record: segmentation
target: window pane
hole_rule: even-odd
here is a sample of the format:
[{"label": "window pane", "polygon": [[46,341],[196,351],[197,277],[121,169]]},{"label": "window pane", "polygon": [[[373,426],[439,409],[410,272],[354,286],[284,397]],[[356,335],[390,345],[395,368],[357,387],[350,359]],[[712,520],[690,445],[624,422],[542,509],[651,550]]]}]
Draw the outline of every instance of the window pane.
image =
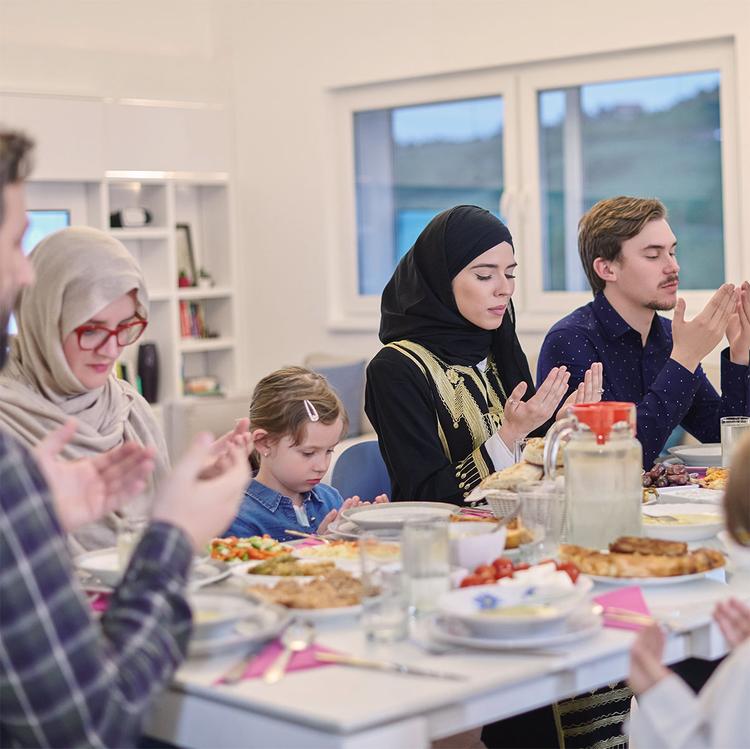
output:
[{"label": "window pane", "polygon": [[589,288],[577,254],[577,222],[581,215],[599,200],[620,195],[656,197],[667,205],[669,222],[677,238],[681,289],[712,289],[724,282],[720,107],[720,76],[718,71],[590,85],[539,93],[539,118],[544,268],[544,290],[580,290]]},{"label": "window pane", "polygon": [[503,186],[503,101],[500,96],[361,112],[354,115],[358,250],[359,294],[376,295],[381,293],[397,263],[432,217],[444,209],[463,203],[475,204],[497,213]]}]

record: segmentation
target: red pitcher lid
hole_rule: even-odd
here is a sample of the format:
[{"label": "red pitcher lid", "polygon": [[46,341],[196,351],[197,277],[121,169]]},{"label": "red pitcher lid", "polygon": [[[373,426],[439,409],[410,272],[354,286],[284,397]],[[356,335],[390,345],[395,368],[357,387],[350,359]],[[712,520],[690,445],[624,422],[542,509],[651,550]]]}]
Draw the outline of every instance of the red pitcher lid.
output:
[{"label": "red pitcher lid", "polygon": [[576,417],[579,422],[586,424],[597,438],[597,443],[601,444],[607,441],[614,425],[619,422],[625,422],[630,426],[631,434],[635,437],[636,429],[636,415],[635,404],[631,402],[602,401],[597,403],[576,404],[570,408],[571,413]]}]

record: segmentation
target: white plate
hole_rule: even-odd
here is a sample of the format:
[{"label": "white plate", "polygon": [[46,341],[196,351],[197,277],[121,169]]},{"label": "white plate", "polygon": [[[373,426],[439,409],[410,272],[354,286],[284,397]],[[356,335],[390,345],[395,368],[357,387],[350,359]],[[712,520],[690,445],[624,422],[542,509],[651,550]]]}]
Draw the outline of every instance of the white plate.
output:
[{"label": "white plate", "polygon": [[660,499],[665,499],[670,502],[681,501],[697,503],[718,504],[722,503],[724,494],[723,490],[708,489],[694,485],[689,486],[674,486],[661,488],[657,489]]},{"label": "white plate", "polygon": [[706,443],[699,445],[681,445],[669,448],[668,452],[681,460],[688,466],[700,467],[717,466],[721,466],[721,443]]},{"label": "white plate", "polygon": [[[119,559],[116,546],[88,552],[75,557],[74,562],[76,567],[93,575],[106,585],[114,587],[118,584],[122,576],[122,572],[119,567]],[[190,589],[196,589],[225,578],[229,575],[229,566],[225,563],[205,557],[196,557],[193,562],[188,583]]]},{"label": "white plate", "polygon": [[443,503],[424,501],[409,501],[368,505],[361,505],[344,510],[341,514],[343,519],[354,523],[362,529],[400,529],[407,520],[432,517],[438,515],[448,517],[459,510],[459,506]]},{"label": "white plate", "polygon": [[245,599],[255,608],[251,615],[239,622],[228,632],[217,632],[216,636],[192,637],[188,647],[188,657],[204,657],[240,648],[248,649],[254,645],[259,646],[277,636],[287,624],[291,618],[289,612],[282,607],[256,602],[250,599]]},{"label": "white plate", "polygon": [[208,592],[199,592],[189,595],[188,600],[193,613],[193,637],[203,638],[221,634],[227,636],[236,623],[255,614],[259,604],[240,595],[234,594]]},{"label": "white plate", "polygon": [[362,609],[362,604],[351,606],[314,609],[306,609],[288,608],[290,614],[296,617],[314,622],[319,621],[325,621],[335,619],[360,616]]},{"label": "white plate", "polygon": [[[723,518],[720,508],[709,507],[705,504],[677,503],[679,504],[659,504],[644,510],[643,534],[648,537],[667,540],[688,542],[713,538],[723,527]],[[662,515],[669,515],[673,516],[686,515],[705,516],[705,521],[701,523],[692,523],[688,525],[679,525],[673,522],[666,522],[662,524],[645,523],[645,516],[657,517]]]},{"label": "white plate", "polygon": [[584,606],[565,621],[564,630],[556,634],[540,633],[536,636],[507,638],[488,638],[472,635],[463,623],[452,619],[435,615],[428,621],[428,632],[433,639],[441,642],[487,650],[545,649],[567,644],[597,636],[603,625],[601,617],[593,614],[590,606]]},{"label": "white plate", "polygon": [[[288,580],[304,583],[308,583],[315,579],[316,575],[279,576],[271,575],[253,574],[251,569],[267,560],[255,560],[231,565],[230,572],[249,584],[255,585],[259,584],[272,586],[281,581]],[[350,573],[356,577],[360,575],[360,565],[359,560],[327,559],[328,560],[307,558],[294,560],[303,565],[310,564],[319,564],[323,562],[333,562],[335,567]]]},{"label": "white plate", "polygon": [[702,579],[710,573],[722,568],[718,567],[711,570],[686,575],[655,577],[642,577],[638,578],[632,577],[617,577],[603,576],[587,574],[593,581],[610,585],[621,586],[628,586],[632,585],[641,586],[661,586],[691,582]]}]

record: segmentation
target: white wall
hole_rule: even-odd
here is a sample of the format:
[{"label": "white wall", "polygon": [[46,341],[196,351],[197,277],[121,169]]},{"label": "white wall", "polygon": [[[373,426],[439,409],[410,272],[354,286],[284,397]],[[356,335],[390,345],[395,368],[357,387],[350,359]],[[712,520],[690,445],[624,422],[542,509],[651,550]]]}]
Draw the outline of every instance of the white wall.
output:
[{"label": "white wall", "polygon": [[[327,91],[339,86],[706,39],[734,36],[736,53],[740,132],[740,174],[744,184],[742,212],[750,216],[750,2],[743,0],[507,0],[247,0],[228,1],[162,0],[96,3],[81,1],[0,0],[0,88],[103,96],[229,102],[235,111],[239,262],[246,327],[245,371],[248,385],[282,363],[298,362],[312,350],[370,355],[378,349],[376,333],[332,333],[326,330],[326,250],[337,236],[329,190],[332,168],[327,132],[330,104]],[[540,340],[529,338],[524,343],[532,351]]]},{"label": "white wall", "polygon": [[[246,260],[249,305],[263,316],[254,333],[248,371],[252,378],[285,362],[295,362],[309,350],[341,351],[371,355],[378,347],[376,334],[327,333],[323,295],[332,291],[326,287],[324,251],[335,239],[336,228],[326,187],[332,169],[325,129],[330,105],[325,92],[332,87],[470,69],[735,35],[739,99],[741,129],[741,174],[745,183],[743,212],[747,215],[750,179],[750,3],[746,0],[703,1],[687,0],[632,0],[627,3],[596,0],[477,0],[426,2],[417,0],[346,2],[339,0],[294,1],[236,4],[228,30],[234,51],[234,75],[239,187],[243,202],[242,229],[249,249]],[[540,344],[538,336],[523,341],[530,351]]]}]

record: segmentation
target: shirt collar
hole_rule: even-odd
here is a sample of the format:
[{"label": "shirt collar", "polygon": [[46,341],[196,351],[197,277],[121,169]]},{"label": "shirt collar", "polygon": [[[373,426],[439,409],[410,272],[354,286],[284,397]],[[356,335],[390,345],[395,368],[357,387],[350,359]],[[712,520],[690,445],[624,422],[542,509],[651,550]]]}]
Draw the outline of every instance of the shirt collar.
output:
[{"label": "shirt collar", "polygon": [[620,338],[633,329],[620,315],[609,302],[603,292],[596,293],[596,295],[592,304],[593,311],[605,333],[612,339]]},{"label": "shirt collar", "polygon": [[[284,498],[291,503],[290,498],[268,487],[260,482],[255,478],[245,494],[255,500],[271,512],[275,512]],[[316,495],[314,490],[303,494],[303,506],[308,500],[320,505],[321,500]]]}]

